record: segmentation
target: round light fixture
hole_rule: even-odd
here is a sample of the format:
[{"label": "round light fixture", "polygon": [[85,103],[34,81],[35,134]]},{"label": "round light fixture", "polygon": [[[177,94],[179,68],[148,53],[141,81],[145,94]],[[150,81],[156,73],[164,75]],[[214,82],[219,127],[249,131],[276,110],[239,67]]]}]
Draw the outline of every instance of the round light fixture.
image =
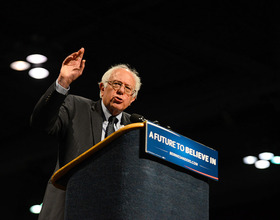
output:
[{"label": "round light fixture", "polygon": [[39,54],[33,54],[28,56],[27,55],[26,60],[29,62],[35,64],[39,64],[43,63],[47,61],[47,57],[43,55]]},{"label": "round light fixture", "polygon": [[280,164],[280,156],[274,156],[271,160],[272,163],[275,164]]},{"label": "round light fixture", "polygon": [[274,156],[274,154],[270,152],[264,152],[259,154],[259,158],[262,160],[271,160]]},{"label": "round light fixture", "polygon": [[255,167],[259,169],[265,169],[269,167],[270,166],[270,162],[266,160],[259,160],[255,162]]},{"label": "round light fixture", "polygon": [[257,160],[257,157],[253,156],[247,156],[243,158],[243,162],[246,164],[250,165],[254,164]]},{"label": "round light fixture", "polygon": [[46,69],[39,67],[35,68],[34,68],[29,71],[29,75],[33,78],[37,79],[41,79],[45,78],[49,75],[49,71]]},{"label": "round light fixture", "polygon": [[30,207],[30,212],[34,214],[39,214],[41,212],[42,204],[38,205],[34,205]]},{"label": "round light fixture", "polygon": [[27,62],[23,61],[16,61],[12,63],[11,62],[10,67],[14,70],[19,71],[23,71],[28,69],[28,67],[29,69],[31,65]]}]

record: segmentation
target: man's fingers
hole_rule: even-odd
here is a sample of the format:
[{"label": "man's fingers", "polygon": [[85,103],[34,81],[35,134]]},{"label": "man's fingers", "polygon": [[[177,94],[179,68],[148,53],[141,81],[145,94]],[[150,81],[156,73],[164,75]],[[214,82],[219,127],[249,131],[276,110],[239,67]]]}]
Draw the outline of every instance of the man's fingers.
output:
[{"label": "man's fingers", "polygon": [[81,48],[77,53],[77,58],[82,60],[84,53],[85,49],[84,51],[84,48]]},{"label": "man's fingers", "polygon": [[64,65],[68,64],[72,59],[73,61],[73,55],[69,55],[68,58],[67,56],[63,62]]},{"label": "man's fingers", "polygon": [[86,60],[82,60],[80,67],[80,72],[82,73],[85,67],[85,64]]},{"label": "man's fingers", "polygon": [[[84,48],[82,48],[78,51],[73,53],[67,57],[66,58],[63,62],[64,65],[66,65],[70,62],[74,60],[77,61],[82,60],[84,53],[85,49],[84,51]],[[82,63],[79,64],[82,65]]]},{"label": "man's fingers", "polygon": [[78,51],[81,52],[83,55],[85,51],[85,49],[83,47]]}]

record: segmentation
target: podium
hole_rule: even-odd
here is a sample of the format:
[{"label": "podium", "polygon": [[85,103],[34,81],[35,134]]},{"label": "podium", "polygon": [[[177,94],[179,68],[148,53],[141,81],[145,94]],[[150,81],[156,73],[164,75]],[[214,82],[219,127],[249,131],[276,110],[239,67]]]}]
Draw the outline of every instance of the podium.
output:
[{"label": "podium", "polygon": [[66,191],[65,219],[69,220],[84,219],[163,219],[176,219],[199,220],[209,219],[209,186],[206,179],[187,170],[153,156],[145,153],[145,122],[143,123],[134,123],[126,126],[120,129],[57,171],[52,177],[52,181],[55,186]]}]

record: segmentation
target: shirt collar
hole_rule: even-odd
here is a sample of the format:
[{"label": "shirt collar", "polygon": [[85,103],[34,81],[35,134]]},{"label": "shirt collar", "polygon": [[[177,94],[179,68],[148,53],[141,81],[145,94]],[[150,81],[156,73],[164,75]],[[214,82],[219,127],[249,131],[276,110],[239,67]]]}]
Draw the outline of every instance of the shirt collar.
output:
[{"label": "shirt collar", "polygon": [[[102,108],[106,121],[108,121],[109,117],[112,116],[112,115],[106,107],[103,102],[103,101],[102,99],[101,104]],[[118,120],[118,122],[120,122],[122,117],[122,111],[121,113],[116,116],[116,117]]]}]

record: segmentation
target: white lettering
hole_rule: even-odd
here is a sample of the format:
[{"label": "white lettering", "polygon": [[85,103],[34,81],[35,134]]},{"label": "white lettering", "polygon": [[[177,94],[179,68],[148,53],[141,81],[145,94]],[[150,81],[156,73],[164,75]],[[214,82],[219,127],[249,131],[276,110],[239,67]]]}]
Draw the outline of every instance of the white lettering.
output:
[{"label": "white lettering", "polygon": [[[151,138],[157,141],[173,148],[190,155],[204,161],[209,162],[209,156],[184,145],[172,140],[157,133],[150,131],[149,136],[149,138]],[[210,157],[210,163],[216,165],[216,159]]]},{"label": "white lettering", "polygon": [[210,163],[214,165],[216,165],[216,159],[215,159],[211,157],[210,158]]}]

